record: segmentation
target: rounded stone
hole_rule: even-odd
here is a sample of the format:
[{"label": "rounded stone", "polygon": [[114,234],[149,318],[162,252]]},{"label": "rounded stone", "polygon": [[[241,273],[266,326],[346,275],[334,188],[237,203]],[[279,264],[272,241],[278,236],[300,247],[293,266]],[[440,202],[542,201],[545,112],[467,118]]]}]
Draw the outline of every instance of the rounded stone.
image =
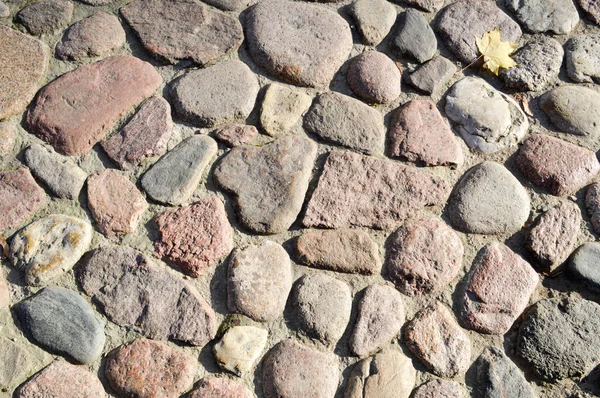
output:
[{"label": "rounded stone", "polygon": [[396,20],[397,12],[393,5],[389,2],[385,0],[356,0],[350,5],[349,12],[356,24],[358,30],[365,44],[375,46],[379,44],[390,31]]},{"label": "rounded stone", "polygon": [[527,31],[534,32],[550,32],[556,34],[568,34],[576,27],[579,22],[579,14],[572,0],[554,0],[551,2],[544,0],[506,0],[505,3],[507,8],[514,13],[516,18]]},{"label": "rounded stone", "polygon": [[30,33],[34,35],[52,34],[69,24],[73,15],[73,11],[74,7],[72,2],[67,0],[41,0],[27,6],[17,13],[17,18],[18,22],[25,26]]},{"label": "rounded stone", "polygon": [[351,63],[347,72],[347,77],[348,83],[352,91],[365,102],[372,103],[387,103],[392,102],[401,94],[401,75],[400,71],[394,62],[389,57],[382,53],[375,51],[371,51],[358,55]]},{"label": "rounded stone", "polygon": [[450,380],[436,379],[421,385],[416,389],[412,398],[463,398],[466,396],[464,387],[460,383]]},{"label": "rounded stone", "polygon": [[241,377],[246,373],[250,371],[260,357],[267,342],[268,333],[267,330],[254,326],[246,326],[242,325],[232,327],[227,330],[219,342],[215,344],[213,349],[217,363],[223,369],[231,372]]},{"label": "rounded stone", "polygon": [[330,398],[335,395],[339,382],[339,374],[336,356],[330,353],[324,353],[301,345],[293,340],[289,339],[281,342],[274,346],[266,355],[263,364],[263,388],[266,398],[294,398],[304,396],[309,396],[315,398]]},{"label": "rounded stone", "polygon": [[574,37],[566,43],[566,62],[567,72],[570,79],[576,82],[587,83],[595,83],[600,82],[600,35],[582,35]]},{"label": "rounded stone", "polygon": [[461,239],[453,230],[444,223],[435,219],[411,220],[396,231],[387,241],[386,266],[389,278],[393,281],[399,290],[410,296],[437,292],[447,285],[458,273],[462,265],[464,249]]},{"label": "rounded stone", "polygon": [[83,367],[72,365],[64,361],[55,361],[31,378],[19,388],[14,398],[104,398],[106,394],[102,385],[98,377]]},{"label": "rounded stone", "polygon": [[583,281],[587,286],[593,290],[600,291],[600,271],[598,264],[600,261],[600,243],[592,242],[586,242],[575,250],[570,259],[569,264],[569,274],[576,279]]},{"label": "rounded stone", "polygon": [[255,398],[255,396],[249,388],[237,381],[220,377],[202,378],[197,384],[195,388],[187,397],[192,398]]},{"label": "rounded stone", "polygon": [[[512,174],[503,166],[494,162],[486,161],[475,166],[467,171],[456,185],[447,205],[452,224],[461,231],[470,233],[487,234],[511,233],[521,229],[529,216],[530,208],[530,200],[526,190]],[[505,198],[512,198],[507,202]]]},{"label": "rounded stone", "polygon": [[104,328],[105,324],[86,301],[77,293],[69,289],[53,286],[45,288],[35,295],[19,303],[17,307],[17,314],[21,323],[31,338],[47,350],[64,355],[79,363],[86,364],[93,362],[101,355],[105,341]]},{"label": "rounded stone", "polygon": [[17,169],[19,170],[0,172],[0,233],[4,232],[9,229],[17,227],[34,214],[40,207],[46,203],[46,195],[43,189],[39,187],[28,169],[24,168]]},{"label": "rounded stone", "polygon": [[554,89],[541,96],[539,101],[541,109],[545,112],[555,126],[563,132],[576,135],[596,137],[600,135],[600,94],[593,90],[585,87],[577,86],[569,86],[565,85]]},{"label": "rounded stone", "polygon": [[399,25],[398,30],[392,41],[392,48],[397,52],[415,59],[421,64],[433,58],[437,51],[437,39],[432,29],[422,13],[413,8],[409,8],[399,16]]},{"label": "rounded stone", "polygon": [[72,269],[77,262],[87,250],[92,240],[93,229],[87,221],[69,216],[56,214],[48,216],[37,220],[18,232],[13,238],[10,249],[10,257],[14,266],[24,272],[27,284],[37,286],[44,285]]},{"label": "rounded stone", "polygon": [[405,80],[410,84],[420,90],[428,94],[437,94],[454,76],[458,70],[455,63],[441,56],[437,56],[419,67],[416,71],[409,74]]},{"label": "rounded stone", "polygon": [[302,277],[295,283],[292,299],[292,303],[295,321],[299,330],[311,338],[316,339],[329,346],[334,346],[342,336],[350,320],[352,305],[352,297],[349,286],[345,283],[330,276],[322,274],[310,274]]}]

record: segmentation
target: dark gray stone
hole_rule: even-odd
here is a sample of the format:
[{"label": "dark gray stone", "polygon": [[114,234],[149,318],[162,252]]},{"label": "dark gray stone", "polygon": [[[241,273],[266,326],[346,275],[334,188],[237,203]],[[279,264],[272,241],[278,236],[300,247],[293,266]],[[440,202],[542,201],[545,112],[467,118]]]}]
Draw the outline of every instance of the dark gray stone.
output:
[{"label": "dark gray stone", "polygon": [[21,10],[17,15],[18,22],[25,26],[30,33],[34,35],[51,34],[56,32],[65,26],[69,24],[73,15],[73,2],[66,0],[42,0],[31,4]]},{"label": "dark gray stone", "polygon": [[495,347],[488,347],[478,358],[475,363],[476,371],[476,383],[475,388],[476,396],[482,398],[536,398],[533,390],[517,366],[499,349]]},{"label": "dark gray stone", "polygon": [[570,258],[569,267],[569,272],[573,277],[582,281],[593,290],[600,291],[600,243],[592,242],[587,242],[577,248]]},{"label": "dark gray stone", "polygon": [[421,66],[413,73],[406,75],[406,81],[410,84],[422,91],[428,94],[434,94],[447,84],[457,71],[457,68],[455,64],[449,60],[441,56],[437,56]]},{"label": "dark gray stone", "polygon": [[569,40],[566,44],[566,68],[570,79],[576,82],[585,83],[600,83],[600,35],[583,35],[577,36]]},{"label": "dark gray stone", "polygon": [[397,12],[392,4],[385,0],[357,0],[349,7],[349,12],[356,24],[359,32],[362,37],[364,43],[368,45],[375,46],[381,42],[390,31],[396,20]]},{"label": "dark gray stone", "polygon": [[572,0],[555,0],[551,1],[543,0],[505,0],[506,7],[515,14],[515,18],[530,32],[551,32],[557,34],[568,34],[575,28],[579,21],[579,14]]},{"label": "dark gray stone", "polygon": [[564,132],[576,135],[597,137],[600,133],[600,93],[589,88],[578,86],[561,86],[544,94],[540,99],[540,105],[555,126]]},{"label": "dark gray stone", "polygon": [[426,20],[420,12],[414,9],[409,9],[400,15],[399,29],[392,42],[393,49],[403,55],[407,55],[415,59],[420,63],[430,60],[435,54],[437,50],[437,40],[433,31]]},{"label": "dark gray stone", "polygon": [[105,342],[104,323],[95,313],[88,303],[77,293],[68,289],[52,286],[44,289],[35,295],[21,302],[17,307],[17,313],[20,320],[27,333],[39,344],[50,351],[65,355],[77,362],[85,364],[95,361],[101,355]]},{"label": "dark gray stone", "polygon": [[592,227],[595,232],[600,234],[600,183],[592,183],[588,188],[585,199],[585,203],[588,215],[589,215]]}]

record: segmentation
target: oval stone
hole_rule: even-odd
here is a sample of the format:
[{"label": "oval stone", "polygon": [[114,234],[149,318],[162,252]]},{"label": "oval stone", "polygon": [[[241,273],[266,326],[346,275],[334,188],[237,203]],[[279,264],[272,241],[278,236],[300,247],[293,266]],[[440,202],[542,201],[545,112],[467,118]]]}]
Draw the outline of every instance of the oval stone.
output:
[{"label": "oval stone", "polygon": [[541,96],[539,101],[541,109],[545,112],[556,127],[566,133],[585,136],[597,137],[600,133],[600,94],[597,92],[588,88],[579,86],[561,86],[550,91]]},{"label": "oval stone", "polygon": [[106,394],[101,382],[95,374],[80,366],[76,366],[64,361],[55,361],[27,381],[16,393],[15,398],[105,398]]}]

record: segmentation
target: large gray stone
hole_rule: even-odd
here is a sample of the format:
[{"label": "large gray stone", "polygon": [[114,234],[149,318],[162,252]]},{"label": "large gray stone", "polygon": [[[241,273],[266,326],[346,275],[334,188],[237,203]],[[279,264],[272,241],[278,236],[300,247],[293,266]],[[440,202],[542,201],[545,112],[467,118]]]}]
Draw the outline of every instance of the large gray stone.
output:
[{"label": "large gray stone", "polygon": [[104,328],[105,324],[96,314],[87,302],[77,293],[68,289],[53,286],[45,288],[35,295],[21,302],[17,307],[17,314],[28,335],[45,349],[68,357],[77,362],[85,364],[95,361],[101,355],[105,341]]},{"label": "large gray stone", "polygon": [[217,125],[243,120],[249,115],[253,108],[259,88],[257,79],[248,66],[238,60],[229,60],[207,68],[189,72],[171,83],[170,88],[174,109],[181,118],[199,127],[213,127]]},{"label": "large gray stone", "polygon": [[307,189],[318,147],[312,140],[291,134],[261,147],[242,146],[232,149],[215,168],[214,177],[217,183],[235,196],[239,220],[244,226],[252,231],[265,234],[271,234],[285,231],[292,225],[301,209]]},{"label": "large gray stone", "polygon": [[475,363],[476,371],[476,381],[475,390],[477,397],[486,398],[503,398],[507,397],[516,398],[536,398],[532,388],[516,365],[499,349],[495,347],[488,347],[478,358]]},{"label": "large gray stone", "polygon": [[213,139],[207,136],[194,135],[183,141],[156,162],[144,175],[141,179],[141,185],[145,192],[153,199],[159,202],[172,205],[178,205],[187,201],[196,189],[201,181],[205,168],[217,152],[217,144]]},{"label": "large gray stone", "polygon": [[600,93],[589,88],[578,86],[561,86],[544,94],[540,99],[540,106],[548,116],[554,125],[563,132],[578,135],[596,137],[600,135]]},{"label": "large gray stone", "polygon": [[433,94],[437,93],[447,84],[457,71],[456,65],[448,59],[441,56],[437,56],[421,66],[414,72],[406,76],[406,81],[410,84],[422,91],[428,94]]},{"label": "large gray stone", "polygon": [[600,267],[597,265],[600,261],[600,243],[592,242],[587,242],[578,247],[572,255],[569,261],[569,272],[574,278],[582,281],[593,290],[600,291]]},{"label": "large gray stone", "polygon": [[[530,210],[530,200],[526,190],[512,174],[503,166],[494,162],[486,161],[475,166],[467,171],[455,187],[453,193],[448,202],[448,207],[450,219],[455,227],[464,232],[484,234],[510,233],[520,230],[528,218]],[[510,201],[504,200],[511,197]]]},{"label": "large gray stone", "polygon": [[509,96],[495,89],[483,79],[472,77],[466,77],[454,84],[447,95],[445,109],[446,114],[455,124],[458,131],[469,147],[485,153],[493,153],[517,144],[527,133],[529,126],[528,119],[517,103]]},{"label": "large gray stone", "polygon": [[392,4],[385,0],[355,0],[348,10],[355,22],[358,30],[365,44],[375,46],[381,42],[390,31],[396,20],[397,12]]},{"label": "large gray stone", "polygon": [[427,21],[419,11],[410,8],[401,14],[399,19],[400,23],[398,31],[392,41],[392,48],[396,51],[403,55],[407,55],[415,59],[420,63],[426,62],[432,58],[437,51],[437,39],[432,29]]},{"label": "large gray stone", "polygon": [[534,32],[549,32],[557,34],[568,34],[575,28],[579,21],[579,14],[572,0],[555,0],[551,1],[541,0],[505,0],[506,7],[514,13],[516,18],[527,31]]},{"label": "large gray stone", "polygon": [[382,114],[377,110],[349,96],[333,92],[327,92],[318,96],[304,118],[304,127],[307,131],[316,135],[324,140],[348,147],[367,154],[379,154],[383,152],[384,148],[385,134]]},{"label": "large gray stone", "polygon": [[582,83],[596,83],[600,82],[600,35],[596,34],[594,35],[582,35],[574,37],[566,43],[566,61],[567,72],[571,80]]},{"label": "large gray stone", "polygon": [[320,6],[290,1],[266,0],[252,7],[246,18],[246,39],[250,53],[257,64],[269,73],[282,80],[296,85],[314,87],[326,87],[347,58],[352,48],[352,35],[347,22],[337,13]]},{"label": "large gray stone", "polygon": [[74,7],[72,2],[68,0],[42,0],[30,4],[17,13],[17,19],[19,23],[26,27],[29,32],[33,35],[51,34],[55,33],[65,26],[69,24],[73,15],[73,11]]}]

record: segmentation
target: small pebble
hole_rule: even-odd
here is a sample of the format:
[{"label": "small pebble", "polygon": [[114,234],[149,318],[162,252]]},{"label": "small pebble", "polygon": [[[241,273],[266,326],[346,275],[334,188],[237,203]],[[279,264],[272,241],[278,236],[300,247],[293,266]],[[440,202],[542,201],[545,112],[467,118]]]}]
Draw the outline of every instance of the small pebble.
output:
[{"label": "small pebble", "polygon": [[369,51],[361,54],[354,58],[348,69],[347,76],[348,84],[353,92],[364,101],[368,103],[378,103],[380,104],[392,102],[401,94],[401,74],[396,64],[388,57],[384,54],[376,51]]},{"label": "small pebble", "polygon": [[216,129],[213,133],[215,138],[230,147],[234,147],[247,144],[253,140],[258,135],[258,131],[255,126],[240,124],[232,124]]}]

